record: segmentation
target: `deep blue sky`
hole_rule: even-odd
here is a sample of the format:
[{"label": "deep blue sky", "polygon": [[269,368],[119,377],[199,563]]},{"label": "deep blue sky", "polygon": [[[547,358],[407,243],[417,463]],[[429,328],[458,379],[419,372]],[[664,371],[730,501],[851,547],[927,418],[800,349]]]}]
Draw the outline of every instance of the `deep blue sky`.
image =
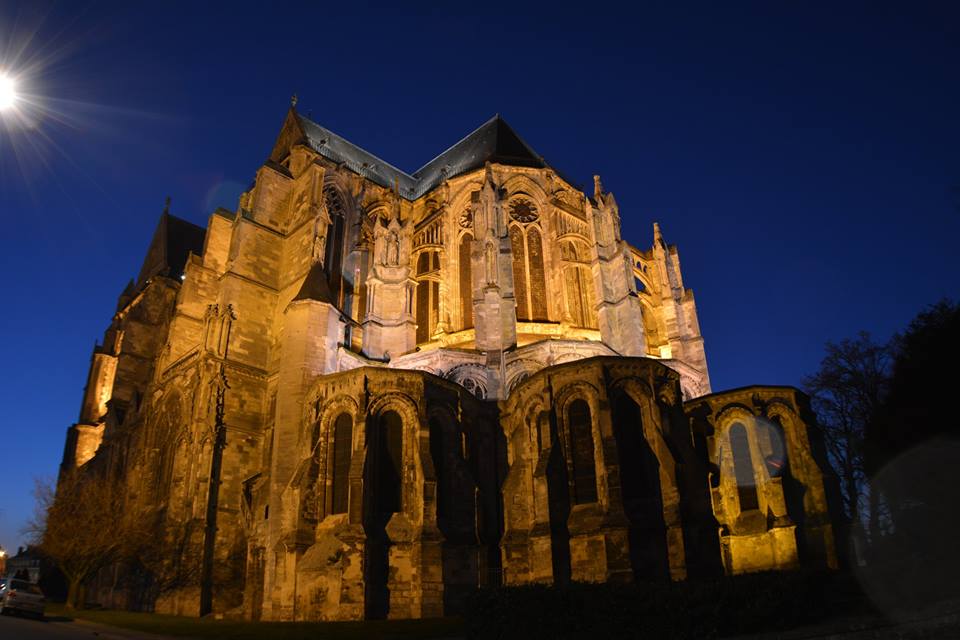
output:
[{"label": "deep blue sky", "polygon": [[0,133],[0,270],[4,275],[3,346],[0,545],[14,549],[32,505],[32,480],[56,474],[66,429],[77,417],[91,348],[109,322],[118,293],[136,272],[168,193],[176,214],[202,224],[214,206],[236,207],[236,197],[269,152],[293,92],[300,94],[300,111],[399,167],[411,172],[498,111],[552,165],[586,186],[596,172],[621,203],[624,237],[641,248],[651,244],[651,222],[659,220],[668,242],[679,244],[685,284],[695,291],[714,390],[754,383],[796,384],[819,364],[823,344],[865,329],[884,339],[941,296],[960,296],[960,159],[960,14],[955,3],[659,3],[629,10],[599,2],[544,5],[473,3],[470,14],[451,9],[462,3],[392,3],[385,7],[328,3],[52,4],[5,2],[0,8],[0,66],[18,49],[32,66],[28,89],[58,118],[43,117],[30,132]]}]

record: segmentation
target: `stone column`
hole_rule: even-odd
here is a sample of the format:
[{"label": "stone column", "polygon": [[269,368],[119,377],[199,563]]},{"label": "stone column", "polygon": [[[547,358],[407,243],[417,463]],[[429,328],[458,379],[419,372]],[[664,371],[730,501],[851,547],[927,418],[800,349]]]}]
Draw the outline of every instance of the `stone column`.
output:
[{"label": "stone column", "polygon": [[603,193],[598,176],[595,176],[595,207],[586,206],[593,223],[594,239],[593,273],[598,305],[598,323],[602,340],[620,354],[626,356],[646,356],[646,339],[643,325],[641,304],[634,284],[631,253],[628,245],[621,239],[619,211],[613,194]]},{"label": "stone column", "polygon": [[411,278],[409,259],[410,254],[409,225],[401,225],[397,217],[388,223],[378,219],[374,230],[375,244],[372,259],[371,275],[367,280],[367,295],[366,316],[362,323],[363,331],[363,351],[366,356],[376,359],[397,357],[414,350],[416,346],[416,323],[412,306],[416,281]]},{"label": "stone column", "polygon": [[590,409],[596,410],[594,436],[600,462],[597,467],[598,501],[594,503],[574,505],[567,523],[570,532],[571,576],[574,581],[599,582],[629,582],[633,579],[629,553],[628,523],[623,506],[618,453],[613,431],[609,399],[601,384],[596,406]]},{"label": "stone column", "polygon": [[286,309],[283,319],[283,335],[277,385],[276,413],[273,450],[278,453],[271,462],[269,546],[276,554],[276,560],[272,561],[268,558],[268,587],[272,587],[273,613],[272,619],[289,619],[296,576],[296,545],[290,542],[297,537],[299,522],[299,501],[287,486],[300,461],[308,455],[300,438],[300,428],[304,418],[304,398],[309,386],[318,376],[335,370],[338,343],[344,338],[339,311],[329,303],[308,299],[294,301]]},{"label": "stone column", "polygon": [[487,164],[485,182],[473,207],[474,242],[471,254],[472,264],[474,311],[474,322],[476,330],[476,348],[487,353],[487,364],[493,373],[496,384],[488,393],[488,397],[495,398],[505,396],[504,388],[502,351],[516,346],[516,305],[514,294],[511,245],[500,196],[500,188],[495,184],[491,167]]}]

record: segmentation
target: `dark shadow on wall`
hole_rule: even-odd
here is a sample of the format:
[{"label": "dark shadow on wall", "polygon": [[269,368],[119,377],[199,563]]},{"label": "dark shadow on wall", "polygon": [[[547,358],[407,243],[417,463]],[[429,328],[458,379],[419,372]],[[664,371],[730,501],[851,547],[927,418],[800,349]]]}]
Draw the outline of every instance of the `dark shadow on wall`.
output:
[{"label": "dark shadow on wall", "polygon": [[368,420],[366,474],[365,485],[372,490],[365,492],[364,517],[364,528],[367,539],[365,548],[364,567],[365,593],[365,618],[370,619],[385,619],[389,612],[389,555],[390,541],[385,528],[393,514],[400,511],[402,503],[401,494],[402,431],[403,425],[400,417],[395,411],[387,411],[374,419]]},{"label": "dark shadow on wall", "polygon": [[621,391],[614,396],[612,406],[613,427],[619,456],[623,505],[629,524],[628,536],[630,547],[630,556],[635,582],[669,579],[669,568],[659,468],[659,461],[644,436],[640,406],[626,393]]},{"label": "dark shadow on wall", "polygon": [[547,468],[548,499],[554,583],[558,585],[568,584],[571,579],[570,535],[567,523],[571,512],[571,500],[566,461],[564,457],[555,414],[551,414],[551,440],[554,444],[550,450]]}]

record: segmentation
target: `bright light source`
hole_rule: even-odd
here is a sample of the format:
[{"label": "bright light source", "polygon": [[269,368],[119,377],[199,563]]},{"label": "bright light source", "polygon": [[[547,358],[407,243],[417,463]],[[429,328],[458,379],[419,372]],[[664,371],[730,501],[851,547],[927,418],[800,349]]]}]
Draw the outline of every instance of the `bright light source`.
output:
[{"label": "bright light source", "polygon": [[5,75],[0,75],[0,110],[5,110],[13,107],[17,98],[16,85],[14,79]]}]

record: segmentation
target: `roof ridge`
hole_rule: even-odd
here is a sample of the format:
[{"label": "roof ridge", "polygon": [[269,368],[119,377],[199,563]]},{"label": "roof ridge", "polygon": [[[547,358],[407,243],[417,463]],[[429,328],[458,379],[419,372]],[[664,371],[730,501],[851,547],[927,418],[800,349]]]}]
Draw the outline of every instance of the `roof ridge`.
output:
[{"label": "roof ridge", "polygon": [[385,165],[409,178],[415,180],[414,176],[408,173],[364,148],[352,142],[341,135],[322,125],[298,113],[297,117],[306,122],[324,131],[325,132],[338,138],[343,142],[359,150]]},{"label": "roof ridge", "polygon": [[465,135],[458,141],[447,148],[417,169],[411,176],[416,176],[428,166],[439,158],[465,141],[478,131],[494,122],[503,120],[499,113],[496,113],[495,115]]},{"label": "roof ridge", "polygon": [[398,195],[411,201],[424,195],[446,180],[481,167],[489,162],[515,166],[550,168],[566,181],[572,183],[547,164],[543,156],[538,153],[497,113],[410,174],[318,123],[294,111],[309,146],[326,158],[345,165],[356,173],[383,187],[392,188],[399,187]]}]

